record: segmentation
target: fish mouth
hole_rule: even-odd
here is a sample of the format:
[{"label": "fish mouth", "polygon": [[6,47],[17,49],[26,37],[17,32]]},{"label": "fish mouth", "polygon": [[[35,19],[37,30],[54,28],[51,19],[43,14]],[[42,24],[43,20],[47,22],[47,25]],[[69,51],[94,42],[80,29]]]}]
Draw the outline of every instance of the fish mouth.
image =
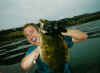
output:
[{"label": "fish mouth", "polygon": [[45,34],[49,32],[45,30],[41,30],[42,33]]}]

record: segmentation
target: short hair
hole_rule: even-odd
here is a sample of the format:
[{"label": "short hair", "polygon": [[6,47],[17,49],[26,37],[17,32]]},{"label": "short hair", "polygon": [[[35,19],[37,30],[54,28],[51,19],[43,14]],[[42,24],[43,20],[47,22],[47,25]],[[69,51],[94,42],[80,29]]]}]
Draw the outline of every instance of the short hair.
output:
[{"label": "short hair", "polygon": [[33,26],[39,33],[39,26],[38,28],[37,24],[31,23],[26,23],[28,24],[24,24],[23,30],[29,26]]}]

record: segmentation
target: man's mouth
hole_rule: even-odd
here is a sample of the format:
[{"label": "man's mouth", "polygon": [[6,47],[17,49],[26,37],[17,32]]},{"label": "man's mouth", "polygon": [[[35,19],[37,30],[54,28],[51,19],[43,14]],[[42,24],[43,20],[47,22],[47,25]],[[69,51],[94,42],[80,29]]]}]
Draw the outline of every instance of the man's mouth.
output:
[{"label": "man's mouth", "polygon": [[32,38],[32,42],[38,42],[39,44],[40,40],[39,38],[38,38]]},{"label": "man's mouth", "polygon": [[36,42],[38,40],[36,38],[32,38],[32,42]]}]

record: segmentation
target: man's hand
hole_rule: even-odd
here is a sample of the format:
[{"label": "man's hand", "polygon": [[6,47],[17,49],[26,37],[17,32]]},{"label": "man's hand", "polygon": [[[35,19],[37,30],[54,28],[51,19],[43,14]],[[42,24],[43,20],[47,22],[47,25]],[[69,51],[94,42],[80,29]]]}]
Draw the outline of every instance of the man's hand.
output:
[{"label": "man's hand", "polygon": [[72,42],[80,42],[86,40],[88,37],[88,35],[84,32],[79,31],[81,30],[76,30],[72,29],[74,30],[68,29],[67,28],[67,32],[61,34],[63,35],[72,37]]},{"label": "man's hand", "polygon": [[24,57],[21,62],[21,67],[25,70],[29,69],[35,62],[36,64],[36,61],[40,53],[40,48],[36,48],[36,49],[29,54],[29,55]]},{"label": "man's hand", "polygon": [[39,47],[34,51],[33,62],[35,64],[38,57],[40,53],[40,49],[39,51],[40,47]]}]

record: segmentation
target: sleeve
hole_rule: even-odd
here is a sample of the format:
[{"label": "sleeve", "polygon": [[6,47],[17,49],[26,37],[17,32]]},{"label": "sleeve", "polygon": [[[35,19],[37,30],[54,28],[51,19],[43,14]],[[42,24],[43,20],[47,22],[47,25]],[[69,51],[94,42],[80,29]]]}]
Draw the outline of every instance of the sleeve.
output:
[{"label": "sleeve", "polygon": [[32,52],[34,50],[36,50],[34,49],[38,47],[36,46],[34,46],[30,48],[26,51],[25,56],[26,56]]},{"label": "sleeve", "polygon": [[64,36],[64,38],[66,42],[67,43],[69,48],[71,48],[73,46],[72,37],[68,36]]}]

